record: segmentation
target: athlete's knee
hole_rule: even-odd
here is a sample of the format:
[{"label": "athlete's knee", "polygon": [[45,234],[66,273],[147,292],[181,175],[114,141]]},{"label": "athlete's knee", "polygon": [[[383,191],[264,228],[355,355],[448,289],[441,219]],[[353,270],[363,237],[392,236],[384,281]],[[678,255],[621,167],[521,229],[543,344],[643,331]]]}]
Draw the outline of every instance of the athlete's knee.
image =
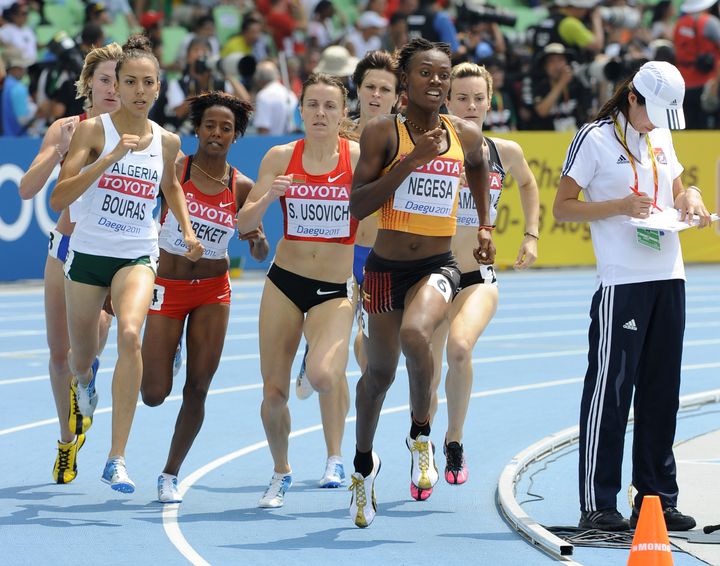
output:
[{"label": "athlete's knee", "polygon": [[447,350],[447,363],[451,366],[455,365],[458,366],[464,365],[471,359],[473,347],[469,340],[461,336],[448,339]]},{"label": "athlete's knee", "polygon": [[118,349],[127,353],[139,353],[141,349],[141,344],[140,329],[131,324],[118,328]]},{"label": "athlete's knee", "polygon": [[49,364],[49,371],[51,375],[59,375],[68,374],[69,372],[68,354],[67,350],[60,350],[56,349],[50,349]]},{"label": "athlete's knee", "polygon": [[400,341],[402,350],[406,355],[421,351],[428,351],[431,345],[432,334],[429,332],[417,326],[411,325],[400,328]]},{"label": "athlete's knee", "polygon": [[143,402],[146,406],[153,407],[160,406],[169,395],[170,391],[158,386],[146,387],[148,386],[141,386],[141,394]]},{"label": "athlete's knee", "polygon": [[183,397],[184,401],[189,401],[204,404],[205,401],[208,394],[209,386],[209,379],[205,380],[188,380],[183,389]]},{"label": "athlete's knee", "polygon": [[369,366],[362,378],[358,383],[357,389],[363,387],[368,394],[373,397],[377,397],[383,395],[388,391],[395,379],[395,370],[390,368],[373,366]]},{"label": "athlete's knee", "polygon": [[288,402],[288,393],[285,391],[273,385],[266,384],[263,389],[263,405],[270,408],[281,408],[286,406]]},{"label": "athlete's knee", "polygon": [[343,377],[340,373],[332,371],[330,368],[324,367],[315,367],[309,364],[308,365],[306,371],[306,375],[314,390],[321,393],[328,393],[335,387],[339,385],[341,377]]}]

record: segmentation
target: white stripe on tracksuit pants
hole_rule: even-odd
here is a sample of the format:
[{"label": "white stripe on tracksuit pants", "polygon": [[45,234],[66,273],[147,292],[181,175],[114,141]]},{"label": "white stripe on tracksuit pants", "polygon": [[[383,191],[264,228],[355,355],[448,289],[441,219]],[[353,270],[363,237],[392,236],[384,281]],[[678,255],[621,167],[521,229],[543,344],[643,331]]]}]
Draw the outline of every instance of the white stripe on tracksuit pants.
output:
[{"label": "white stripe on tracksuit pants", "polygon": [[644,494],[660,495],[663,508],[676,505],[678,492],[674,457],[672,452],[679,399],[680,371],[685,320],[685,293],[683,280],[676,279],[600,287],[593,297],[590,313],[588,364],[581,405],[579,449],[579,492],[582,511],[592,512],[617,507],[617,495],[621,489],[622,460],[628,415],[634,389],[635,420],[633,444],[633,484],[639,492],[635,502],[638,507]]}]

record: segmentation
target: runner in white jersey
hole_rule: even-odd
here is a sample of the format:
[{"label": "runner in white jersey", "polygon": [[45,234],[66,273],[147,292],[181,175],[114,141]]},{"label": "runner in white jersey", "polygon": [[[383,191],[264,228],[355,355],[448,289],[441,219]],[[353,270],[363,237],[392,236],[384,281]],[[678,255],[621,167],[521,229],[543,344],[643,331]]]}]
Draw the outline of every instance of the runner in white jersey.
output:
[{"label": "runner in white jersey", "polygon": [[[634,76],[622,83],[601,110],[595,120],[579,129],[568,151],[552,211],[557,221],[589,222],[597,264],[598,286],[591,303],[587,368],[580,408],[579,445],[579,492],[581,515],[578,528],[591,530],[624,531],[635,528],[644,495],[659,495],[667,530],[689,530],[695,526],[695,520],[677,509],[679,492],[673,451],[678,407],[685,322],[685,273],[678,233],[632,225],[631,218],[644,220],[657,213],[670,213],[708,226],[710,217],[697,187],[684,188],[670,130],[684,128],[683,102],[685,87],[680,71],[670,63],[654,61],[644,64]],[[628,521],[616,507],[621,484],[626,430],[631,402],[634,407],[632,459],[632,484],[637,491]]]},{"label": "runner in white jersey", "polygon": [[82,122],[77,128],[58,182],[51,197],[51,204],[56,210],[65,208],[82,197],[65,270],[70,351],[69,365],[74,377],[79,413],[91,418],[98,402],[91,365],[98,352],[97,333],[88,330],[96,328],[105,298],[110,288],[118,327],[118,357],[113,378],[113,410],[112,443],[102,479],[117,491],[132,493],[135,487],[126,470],[124,454],[135,410],[142,371],[140,332],[152,295],[158,246],[153,210],[160,188],[170,208],[179,220],[188,250],[188,259],[197,260],[203,252],[190,224],[184,198],[173,167],[179,148],[179,137],[167,132],[146,117],[159,92],[159,64],[153,55],[147,37],[136,35],[128,39],[116,71],[121,106],[115,112]]},{"label": "runner in white jersey", "polygon": [[[443,351],[447,337],[446,349],[448,369],[445,382],[447,402],[448,426],[443,449],[446,456],[445,479],[449,484],[463,484],[467,479],[468,473],[462,441],[464,424],[469,404],[473,381],[472,356],[475,345],[496,311],[498,300],[496,273],[493,265],[478,265],[469,248],[480,226],[472,194],[466,186],[460,192],[457,216],[457,232],[453,238],[452,247],[461,271],[459,290],[449,310],[447,320],[438,330],[433,338],[434,359],[433,416],[437,408],[437,390],[441,380]],[[494,227],[506,173],[510,173],[518,184],[525,222],[525,231],[514,267],[525,270],[533,264],[537,256],[539,197],[536,181],[524,157],[521,147],[513,141],[485,136],[484,150],[488,158],[490,169],[490,229]],[[492,77],[485,68],[472,63],[463,63],[453,67],[447,105],[452,114],[482,126],[492,99]]]},{"label": "runner in white jersey", "polygon": [[[53,470],[53,480],[60,485],[73,481],[77,474],[77,452],[84,442],[86,433],[92,422],[78,413],[76,399],[70,394],[72,377],[68,364],[69,339],[65,300],[63,266],[67,256],[69,241],[74,225],[70,220],[69,209],[64,209],[50,235],[44,274],[44,285],[46,336],[49,349],[49,375],[59,421],[60,433],[57,456]],[[84,65],[76,85],[77,98],[85,98],[86,113],[53,122],[45,135],[39,152],[20,181],[20,194],[23,199],[33,198],[46,186],[57,166],[62,165],[75,129],[81,121],[118,109],[120,103],[116,90],[115,67],[123,51],[116,42],[91,50],[85,58]],[[100,318],[98,333],[99,352],[104,348],[112,318],[108,312],[102,312]],[[97,359],[92,367],[96,371],[100,363]]]},{"label": "runner in white jersey", "polygon": [[[178,220],[164,205],[159,241],[161,251],[154,291],[143,338],[143,375],[141,391],[144,404],[157,407],[167,398],[173,387],[173,359],[186,322],[187,365],[183,398],[165,466],[158,478],[158,500],[164,503],[178,503],[182,500],[176,483],[179,470],[203,423],[206,395],[221,358],[230,314],[231,290],[229,275],[228,245],[235,232],[235,217],[252,187],[252,181],[227,162],[230,146],[245,132],[252,109],[250,104],[223,92],[211,92],[189,99],[189,115],[198,139],[198,149],[194,155],[179,157],[175,169],[184,189],[192,225],[205,250],[202,258],[195,263],[184,257],[187,249]],[[262,262],[268,254],[268,244],[261,229],[240,236],[249,242],[251,255]]]}]

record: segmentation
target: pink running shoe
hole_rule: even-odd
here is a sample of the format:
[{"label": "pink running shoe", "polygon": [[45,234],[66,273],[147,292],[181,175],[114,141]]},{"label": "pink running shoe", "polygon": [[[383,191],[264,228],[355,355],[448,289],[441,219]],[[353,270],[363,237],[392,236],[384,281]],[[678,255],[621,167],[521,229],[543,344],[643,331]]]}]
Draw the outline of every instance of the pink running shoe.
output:
[{"label": "pink running shoe", "polygon": [[446,457],[445,478],[449,484],[462,484],[466,482],[468,478],[468,470],[464,456],[463,445],[457,442],[444,442],[443,451]]},{"label": "pink running shoe", "polygon": [[428,489],[421,489],[414,485],[411,480],[410,489],[411,497],[418,501],[424,501],[428,499],[432,495],[433,489],[432,487]]}]

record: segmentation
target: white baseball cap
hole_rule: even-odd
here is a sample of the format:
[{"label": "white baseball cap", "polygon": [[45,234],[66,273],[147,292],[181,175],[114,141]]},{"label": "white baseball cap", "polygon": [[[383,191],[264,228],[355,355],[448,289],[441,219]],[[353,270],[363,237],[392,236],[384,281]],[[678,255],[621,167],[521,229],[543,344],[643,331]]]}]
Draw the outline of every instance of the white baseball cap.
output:
[{"label": "white baseball cap", "polygon": [[718,0],[685,0],[680,7],[680,11],[683,13],[694,13],[706,10],[713,6]]},{"label": "white baseball cap", "polygon": [[655,127],[674,129],[685,129],[685,119],[683,111],[683,102],[685,91],[685,83],[678,69],[672,64],[662,61],[651,61],[644,64],[634,76],[632,82],[634,89],[645,98],[648,117]]}]

